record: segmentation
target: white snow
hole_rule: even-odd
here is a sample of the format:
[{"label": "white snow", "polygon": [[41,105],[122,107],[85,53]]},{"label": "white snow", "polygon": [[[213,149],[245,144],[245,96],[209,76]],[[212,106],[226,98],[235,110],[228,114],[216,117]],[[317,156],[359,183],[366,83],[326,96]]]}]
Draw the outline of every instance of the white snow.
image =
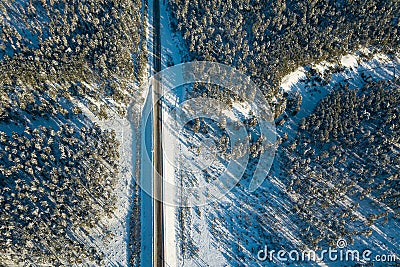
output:
[{"label": "white snow", "polygon": [[[181,208],[166,204],[164,208],[165,260],[167,266],[264,266],[269,263],[257,261],[257,251],[269,242],[287,247],[299,247],[304,245],[298,237],[299,231],[298,226],[288,215],[292,207],[292,196],[286,192],[284,186],[280,181],[279,159],[276,159],[271,172],[273,177],[266,180],[260,189],[252,194],[248,193],[242,186],[235,188],[219,201],[204,206],[192,208]],[[333,89],[335,84],[346,81],[352,86],[359,85],[361,72],[372,75],[375,79],[390,79],[393,75],[393,70],[390,64],[400,66],[398,58],[395,62],[388,62],[389,58],[384,55],[377,55],[368,61],[362,61],[357,53],[341,56],[340,63],[346,69],[339,73],[333,74],[331,80],[327,86],[319,87],[317,91],[312,91],[300,80],[306,77],[304,67],[300,67],[296,70],[282,79],[281,88],[286,92],[297,91],[303,96],[302,109],[279,129],[279,133],[288,132],[291,139],[295,136],[300,120],[310,114],[320,99],[326,96]],[[191,176],[193,180],[203,180],[203,177],[195,172],[190,173],[180,168],[180,158],[182,151],[173,146],[165,145],[164,152],[169,155],[177,155],[174,159],[164,158],[164,170],[165,182],[170,185],[164,187],[164,195],[179,197],[182,192],[174,192],[175,185]],[[162,65],[165,69],[171,59],[173,64],[181,63],[186,50],[180,46],[182,42],[178,36],[174,35],[169,27],[169,18],[164,1],[161,6],[161,12]],[[168,113],[164,113],[163,124],[163,138],[168,137],[168,126],[173,123],[173,119]],[[147,215],[142,218],[142,234],[147,233],[152,225],[148,223],[151,212],[147,211]],[[321,73],[334,64],[329,62],[322,62],[311,65]],[[233,110],[243,114],[249,114],[249,107],[235,102]],[[142,237],[142,250],[149,250],[152,243],[146,237]],[[166,99],[171,103],[178,99],[183,99],[183,92],[178,92],[175,99],[171,98]],[[378,230],[381,236],[389,235],[387,228],[383,228]],[[181,221],[178,215],[182,210],[186,212],[185,221]],[[153,14],[149,11],[149,34],[152,34],[151,22]],[[142,259],[142,266],[149,266],[150,258]],[[286,266],[275,259],[271,264],[275,266]],[[318,265],[325,266],[328,264],[320,261]],[[150,206],[142,206],[142,209],[150,209]],[[149,61],[150,67],[153,61],[150,56]],[[376,240],[382,240],[382,237],[375,237]],[[152,10],[151,1],[148,10]],[[223,171],[222,167],[214,171]],[[146,210],[142,210],[142,215],[146,214]],[[142,257],[149,254],[142,252]],[[182,249],[187,250],[183,256]],[[148,50],[152,51],[151,43]],[[302,263],[290,264],[296,266]],[[231,116],[235,114],[225,114]],[[181,146],[185,145],[182,141]]]},{"label": "white snow", "polygon": [[285,91],[290,91],[292,86],[293,86],[303,78],[305,77],[304,69],[303,67],[299,67],[298,69],[288,75],[283,78],[280,87]]},{"label": "white snow", "polygon": [[[183,49],[179,46],[180,42],[177,40],[177,36],[173,34],[170,28],[170,21],[165,1],[160,1],[160,14],[162,58],[162,68],[165,69],[170,64],[176,65],[182,62],[182,57],[181,57]],[[176,239],[177,219],[177,210],[175,206],[166,204],[164,207],[164,225],[165,251],[164,253],[166,266],[179,266],[177,249],[178,243]],[[171,186],[164,186],[164,195],[177,196],[177,192],[174,192],[174,188],[176,179],[174,161],[165,157],[164,157],[163,163],[165,184],[166,183]],[[166,154],[175,154],[174,146],[164,146],[163,150],[171,150]],[[169,119],[167,112],[163,119],[163,123],[168,123]],[[163,140],[167,134],[163,129]],[[175,99],[171,99],[168,101],[175,101]]]},{"label": "white snow", "polygon": [[[250,115],[251,107],[247,102],[242,103],[236,102],[234,102],[232,106],[234,111],[237,113],[242,114],[246,116]],[[235,120],[235,118],[232,119]]]},{"label": "white snow", "polygon": [[[305,83],[295,79],[296,77],[301,76],[299,73],[286,76],[283,80],[282,89],[287,92],[292,91],[296,91],[300,93],[303,99],[301,110],[294,116],[290,117],[283,126],[278,127],[278,132],[282,134],[285,132],[289,134],[289,140],[294,138],[301,119],[308,116],[323,97],[336,88],[335,85],[345,82],[347,82],[350,88],[355,88],[365,83],[361,77],[361,72],[370,77],[375,81],[392,79],[396,71],[400,66],[399,55],[391,59],[387,55],[381,54],[376,54],[369,60],[362,59],[357,53],[343,56],[340,61],[345,70],[341,72],[333,74],[331,80],[327,86],[317,86],[317,91],[307,87]],[[367,246],[375,255],[378,253],[387,253],[391,254],[395,249],[397,242],[393,241],[394,232],[398,231],[399,225],[394,220],[390,220],[386,226],[372,226],[373,232],[372,236],[368,239],[361,237],[356,237],[354,241],[358,244],[351,248],[361,251]],[[373,213],[371,204],[362,203],[361,212],[356,213],[358,217],[365,221],[366,214]],[[332,66],[332,63],[323,62],[312,65],[322,73],[325,70],[327,65]],[[391,211],[390,209],[372,198],[368,197],[369,201],[376,205],[379,203],[380,208]],[[333,266],[340,266],[342,262],[326,262]],[[279,179],[279,171],[275,171],[275,176]],[[367,53],[370,51],[364,48],[362,52]],[[385,247],[378,245],[385,244]]]},{"label": "white snow", "polygon": [[[81,234],[92,247],[94,245],[105,254],[106,264],[113,265],[127,266],[128,262],[128,245],[129,235],[128,231],[129,215],[131,207],[131,197],[132,195],[131,184],[133,173],[135,167],[133,163],[136,155],[135,148],[132,144],[136,134],[132,131],[131,126],[127,119],[123,118],[116,114],[111,114],[111,118],[105,121],[99,120],[86,106],[79,102],[74,102],[81,108],[83,112],[92,122],[96,123],[104,130],[115,130],[117,139],[120,143],[120,171],[117,183],[114,190],[117,198],[116,209],[111,217],[103,217],[99,224],[103,227],[91,229],[90,233],[92,240],[84,234]],[[107,233],[108,237],[104,237]],[[105,233],[105,228],[107,232]]]},{"label": "white snow", "polygon": [[[276,159],[271,171],[272,176],[264,182],[263,187],[251,194],[244,189],[246,182],[230,191],[223,199],[205,206],[183,209],[187,212],[184,222],[180,221],[177,215],[180,209],[172,206],[165,206],[166,260],[167,266],[263,266],[268,263],[257,261],[257,251],[270,242],[286,247],[300,247],[304,245],[298,237],[299,231],[295,221],[288,216],[292,207],[291,199],[296,197],[287,193],[285,187],[281,182],[280,175],[279,159]],[[281,87],[286,92],[297,91],[302,95],[303,99],[301,110],[278,129],[279,133],[288,132],[291,139],[295,136],[300,120],[310,114],[320,99],[326,96],[338,83],[348,82],[350,87],[358,86],[361,81],[361,71],[375,79],[391,79],[393,75],[393,64],[397,69],[400,65],[398,59],[392,62],[388,62],[389,58],[382,55],[377,55],[368,61],[363,61],[356,53],[342,57],[340,61],[346,70],[333,74],[328,86],[316,86],[317,90],[308,87],[300,80],[305,77],[305,69],[302,67],[282,79]],[[169,183],[176,181],[191,179],[199,181],[204,179],[200,174],[179,168],[179,154],[183,152],[179,150],[167,153],[176,155],[176,159],[164,159],[164,172]],[[371,243],[382,242],[390,236],[390,229],[383,227],[376,230],[376,235]],[[228,113],[224,115],[234,116],[236,112],[248,114],[250,107],[236,102],[233,106],[233,114]],[[333,63],[323,62],[311,65],[321,73],[333,66]],[[167,115],[163,118],[166,126],[172,123],[172,118]],[[278,266],[285,266],[275,258],[271,264]],[[317,265],[324,266],[332,263],[318,262]],[[186,254],[182,255],[182,248],[186,249]],[[293,267],[302,263],[291,263]],[[163,149],[174,149],[168,146]],[[175,192],[166,192],[171,195]],[[215,171],[223,171],[222,168]],[[186,145],[182,142],[181,146]]]},{"label": "white snow", "polygon": [[[356,87],[362,82],[361,73],[372,76],[376,80],[383,80],[392,79],[394,74],[394,68],[399,69],[400,64],[399,57],[395,57],[394,60],[390,60],[385,54],[377,54],[373,56],[371,60],[366,61],[361,59],[358,53],[342,56],[340,61],[343,66],[347,66],[344,71],[332,74],[332,78],[327,86],[318,86],[316,91],[306,86],[306,84],[300,80],[306,77],[304,68],[300,67],[292,73],[283,78],[280,87],[285,92],[295,91],[299,92],[302,97],[302,103],[300,111],[296,115],[291,117],[289,121],[285,124],[284,130],[288,133],[289,139],[293,138],[297,132],[297,128],[302,118],[307,117],[313,110],[316,106],[318,102],[336,87],[334,86],[347,81],[350,87]],[[333,67],[332,63],[325,61],[313,64],[312,67],[316,69],[322,74],[329,67]]]},{"label": "white snow", "polygon": [[356,67],[358,64],[357,56],[352,54],[348,54],[350,55],[346,55],[341,58],[341,63],[343,67],[349,68]]}]

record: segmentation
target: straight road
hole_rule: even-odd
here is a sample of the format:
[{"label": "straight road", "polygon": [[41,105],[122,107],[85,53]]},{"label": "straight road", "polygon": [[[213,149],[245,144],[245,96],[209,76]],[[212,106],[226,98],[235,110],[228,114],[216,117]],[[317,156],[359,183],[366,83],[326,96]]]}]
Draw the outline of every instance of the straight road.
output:
[{"label": "straight road", "polygon": [[[164,209],[162,199],[163,201],[163,168],[162,133],[162,105],[161,100],[158,100],[162,93],[162,89],[159,83],[161,81],[156,81],[153,85],[153,103],[154,107],[153,111],[153,142],[154,146],[153,163],[153,188],[154,192],[153,219],[153,267],[165,267],[164,254]],[[153,55],[154,73],[161,71],[161,47],[160,24],[160,0],[153,0]]]}]

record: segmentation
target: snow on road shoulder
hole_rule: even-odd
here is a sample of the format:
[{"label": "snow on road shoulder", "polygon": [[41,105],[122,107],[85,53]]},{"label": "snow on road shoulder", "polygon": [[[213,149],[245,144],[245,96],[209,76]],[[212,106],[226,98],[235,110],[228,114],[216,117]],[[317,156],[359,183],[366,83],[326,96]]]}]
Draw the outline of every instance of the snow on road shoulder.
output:
[{"label": "snow on road shoulder", "polygon": [[[161,38],[162,56],[162,68],[164,69],[172,65],[180,64],[182,61],[182,54],[184,50],[179,44],[183,43],[179,41],[177,35],[173,33],[170,27],[170,18],[167,9],[166,1],[160,1]],[[165,258],[166,266],[179,266],[178,257],[178,242],[176,238],[177,234],[178,217],[177,216],[178,210],[175,206],[166,204],[164,207],[164,218]],[[171,186],[164,186],[165,194],[172,196],[177,195],[178,192],[174,192],[176,177],[176,170],[174,164],[174,159],[169,159],[164,157],[163,162],[165,182]],[[172,118],[165,112],[163,120],[163,124],[166,125],[170,124]],[[174,96],[178,99],[170,99],[170,101],[175,101],[182,98],[182,92],[180,91]],[[173,150],[174,146],[163,146],[163,150]],[[168,134],[163,130],[163,140]],[[176,151],[169,151],[169,154],[176,154]],[[162,128],[167,130],[165,126]]]}]

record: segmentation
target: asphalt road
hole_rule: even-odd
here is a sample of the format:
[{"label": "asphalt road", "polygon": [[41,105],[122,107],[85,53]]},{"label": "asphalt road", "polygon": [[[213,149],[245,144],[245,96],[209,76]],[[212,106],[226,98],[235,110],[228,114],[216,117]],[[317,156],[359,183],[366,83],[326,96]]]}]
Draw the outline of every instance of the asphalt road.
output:
[{"label": "asphalt road", "polygon": [[[165,267],[164,254],[164,224],[163,201],[159,201],[163,199],[163,161],[162,157],[163,153],[162,148],[162,112],[161,101],[156,101],[161,94],[162,90],[161,86],[156,82],[153,86],[154,111],[153,116],[153,142],[154,146],[153,165],[153,188],[154,192],[153,219],[154,224],[153,227],[153,266],[158,267]],[[161,70],[161,48],[160,25],[160,0],[153,0],[153,61],[155,74]]]}]

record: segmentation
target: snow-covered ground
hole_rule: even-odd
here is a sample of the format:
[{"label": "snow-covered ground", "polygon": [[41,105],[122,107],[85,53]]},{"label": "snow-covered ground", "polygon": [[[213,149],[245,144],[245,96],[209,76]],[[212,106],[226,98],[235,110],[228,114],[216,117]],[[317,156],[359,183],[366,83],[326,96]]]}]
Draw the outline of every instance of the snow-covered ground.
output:
[{"label": "snow-covered ground", "polygon": [[[318,102],[332,91],[336,85],[347,83],[350,88],[355,88],[364,83],[360,74],[363,73],[367,76],[371,76],[375,80],[385,80],[392,79],[395,73],[394,68],[399,69],[400,61],[398,57],[391,59],[387,56],[382,54],[376,54],[369,60],[362,60],[359,55],[356,53],[342,56],[340,60],[341,64],[344,68],[342,72],[333,73],[330,81],[327,85],[310,88],[306,83],[302,82],[302,79],[306,78],[306,71],[304,67],[299,68],[282,79],[281,87],[284,92],[298,92],[302,97],[302,104],[298,113],[290,118],[280,130],[288,133],[289,141],[296,135],[298,126],[301,120],[311,114]],[[335,64],[325,61],[313,65],[312,67],[318,70],[321,74]],[[369,52],[365,48],[363,52]]]},{"label": "snow-covered ground", "polygon": [[[169,66],[178,64],[182,62],[183,48],[179,46],[180,42],[177,41],[179,37],[172,33],[170,26],[170,21],[165,0],[160,1],[160,14],[162,58],[162,70]],[[166,266],[179,266],[177,258],[178,254],[177,247],[178,247],[176,238],[177,234],[177,212],[176,207],[166,204],[164,207],[164,242],[165,250],[164,254],[165,258]],[[175,167],[173,163],[164,157],[163,165],[165,178],[169,184],[174,185],[175,183]],[[164,121],[169,121],[167,112],[165,115]],[[182,91],[179,94],[174,97],[181,98],[182,96]],[[164,194],[174,194],[177,192],[164,192]],[[163,149],[173,149],[173,146],[168,146]],[[166,138],[166,132],[163,130],[163,138]],[[175,151],[170,151],[170,153],[175,153]],[[170,99],[170,101],[174,101],[174,99]]]},{"label": "snow-covered ground", "polygon": [[[267,245],[273,249],[295,249],[304,246],[299,236],[299,229],[295,221],[288,215],[293,206],[293,202],[281,181],[279,158],[276,158],[268,178],[257,191],[251,193],[247,190],[249,179],[245,178],[221,200],[199,207],[176,207],[167,203],[164,208],[165,244],[165,261],[167,266],[282,266],[287,265],[275,259],[271,262],[262,262],[257,259],[257,253]],[[356,87],[362,82],[361,73],[376,80],[383,80],[392,79],[394,74],[394,67],[399,70],[400,62],[398,58],[393,60],[384,55],[379,54],[375,55],[369,60],[365,60],[356,53],[343,56],[339,61],[342,68],[339,72],[334,73],[326,86],[308,87],[303,80],[306,76],[306,68],[300,68],[282,79],[281,89],[288,93],[297,91],[302,97],[302,104],[299,112],[295,115],[288,118],[284,124],[277,129],[280,134],[287,132],[290,138],[294,138],[300,121],[311,113],[317,103],[340,83],[347,83],[349,87]],[[181,45],[181,39],[171,32],[168,13],[164,1],[161,6],[162,69],[181,63],[187,52]],[[201,173],[191,172],[181,168],[179,164],[182,159],[182,150],[169,151],[176,148],[167,145],[163,148],[170,154],[177,155],[174,159],[164,158],[164,173],[166,181],[170,184],[177,184],[188,180],[197,181],[204,179]],[[373,246],[385,243],[385,237],[393,236],[393,229],[398,229],[398,225],[390,223],[386,227],[374,230],[379,234],[374,234],[369,244]],[[311,66],[322,74],[335,64],[328,62],[320,62]],[[163,138],[169,137],[167,129],[173,118],[166,112],[163,119],[164,127]],[[183,90],[177,90],[176,95],[167,99],[168,103],[184,100]],[[307,262],[311,265],[327,266],[327,263],[321,262],[315,263]],[[175,194],[178,198],[182,192],[165,191],[166,194]],[[384,253],[385,249],[381,247],[374,251]],[[149,33],[152,33],[150,13]],[[182,139],[181,148],[188,144]],[[302,265],[301,261],[290,265]],[[216,172],[225,170],[221,167]],[[154,61],[149,59],[150,65]],[[153,9],[150,3],[149,10]],[[191,149],[182,149],[187,152]],[[362,52],[368,53],[366,49]]]},{"label": "snow-covered ground", "polygon": [[108,266],[127,266],[128,261],[129,224],[132,201],[132,181],[135,168],[136,155],[134,143],[137,129],[131,126],[130,122],[126,118],[122,118],[116,114],[112,114],[108,120],[104,121],[100,120],[82,103],[76,102],[83,112],[92,122],[97,124],[104,130],[115,130],[117,139],[120,144],[120,171],[117,183],[114,190],[117,200],[115,213],[110,217],[103,217],[98,224],[102,226],[101,229],[93,228],[89,237],[82,233],[82,237],[86,237],[86,242],[99,248],[105,255],[105,261]]},{"label": "snow-covered ground", "polygon": [[[280,180],[280,174],[279,158],[276,158],[269,177],[257,191],[250,193],[247,189],[248,177],[242,181],[221,200],[201,207],[181,208],[167,207],[165,216],[166,238],[166,258],[167,266],[264,266],[268,265],[281,266],[286,265],[275,258],[273,262],[262,262],[257,259],[257,252],[267,244],[274,249],[283,248],[287,250],[301,247],[304,245],[298,236],[299,228],[289,215],[293,203]],[[303,99],[300,110],[296,115],[291,117],[278,129],[278,133],[289,132],[289,138],[294,138],[300,120],[310,114],[318,102],[340,83],[347,83],[350,88],[359,86],[362,81],[361,72],[375,80],[393,79],[394,68],[400,68],[400,62],[398,58],[392,60],[384,55],[375,55],[371,60],[364,60],[356,54],[342,56],[340,62],[343,69],[333,74],[327,85],[323,86],[309,87],[303,81],[306,75],[306,68],[300,68],[282,80],[282,89],[287,92],[298,91]],[[201,174],[182,169],[170,162],[164,162],[166,176],[170,182],[173,176],[176,183],[190,179],[194,181],[204,179]],[[389,222],[387,227],[375,229],[376,233],[368,243],[375,252],[385,253],[384,247],[375,249],[376,244],[385,244],[386,237],[393,236],[393,229],[398,229],[398,225]],[[326,62],[322,62],[311,66],[322,73],[334,64]],[[180,162],[182,151],[175,151],[176,158],[171,162]],[[315,263],[307,262],[311,265],[327,266],[324,262]],[[168,116],[164,120],[165,124],[172,123]],[[302,265],[302,263],[293,263],[290,265]],[[183,140],[181,146],[188,145]],[[358,240],[365,243],[365,240]]]}]

